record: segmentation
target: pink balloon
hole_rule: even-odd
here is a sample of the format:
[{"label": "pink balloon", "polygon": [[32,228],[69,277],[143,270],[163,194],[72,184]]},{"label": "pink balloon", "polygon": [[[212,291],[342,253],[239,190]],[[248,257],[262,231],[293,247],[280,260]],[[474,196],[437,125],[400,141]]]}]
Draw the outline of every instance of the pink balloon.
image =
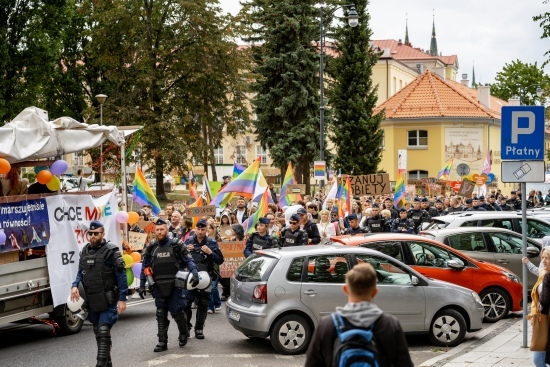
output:
[{"label": "pink balloon", "polygon": [[128,221],[129,216],[127,212],[125,211],[119,211],[116,215],[116,221],[119,223],[127,223]]}]

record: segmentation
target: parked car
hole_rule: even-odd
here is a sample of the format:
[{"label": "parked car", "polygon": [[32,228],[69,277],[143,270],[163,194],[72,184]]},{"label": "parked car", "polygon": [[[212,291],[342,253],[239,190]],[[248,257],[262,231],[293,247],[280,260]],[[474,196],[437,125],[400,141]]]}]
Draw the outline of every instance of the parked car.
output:
[{"label": "parked car", "polygon": [[[147,182],[152,189],[156,189],[156,176],[153,172],[149,174],[145,175],[146,182]],[[163,177],[163,182],[164,184],[169,183],[172,191],[175,189],[176,183],[175,185],[175,180],[172,176],[168,174],[164,174]]]},{"label": "parked car", "polygon": [[[423,226],[422,230],[432,230],[446,228],[473,227],[491,227],[508,229],[521,234],[522,232],[522,213],[513,211],[503,211],[499,212],[494,211],[490,212],[464,212],[442,216],[432,218],[430,222]],[[536,239],[541,239],[545,236],[550,235],[550,222],[529,213],[527,217],[527,236]]]},{"label": "parked car", "polygon": [[359,246],[377,250],[405,263],[423,275],[455,284],[471,289],[480,295],[485,310],[484,321],[489,322],[495,322],[503,318],[511,311],[518,311],[522,309],[522,285],[519,277],[503,267],[476,260],[463,253],[441,243],[428,238],[411,234],[384,233],[364,236],[338,236],[330,238],[335,243],[340,243],[349,246]]},{"label": "parked car", "polygon": [[347,271],[357,263],[366,262],[372,264],[378,275],[378,293],[374,301],[382,310],[397,317],[405,333],[425,333],[436,346],[455,346],[462,342],[467,331],[476,331],[482,328],[483,306],[477,293],[459,286],[430,279],[391,257],[377,251],[357,247],[329,246],[308,246],[256,251],[239,266],[231,278],[231,294],[226,304],[227,317],[233,327],[248,337],[269,338],[276,352],[284,354],[300,354],[306,351],[314,331],[323,316],[328,315],[338,306],[345,306],[347,298],[342,289]]},{"label": "parked car", "polygon": [[[420,235],[445,244],[477,260],[488,262],[504,267],[516,274],[522,274],[522,236],[515,232],[500,228],[474,227],[462,227],[457,229],[447,229],[424,231],[420,231]],[[540,243],[532,239],[528,239],[527,255],[534,264],[539,265],[541,247]],[[530,292],[537,280],[537,276],[529,272],[528,283]]]}]

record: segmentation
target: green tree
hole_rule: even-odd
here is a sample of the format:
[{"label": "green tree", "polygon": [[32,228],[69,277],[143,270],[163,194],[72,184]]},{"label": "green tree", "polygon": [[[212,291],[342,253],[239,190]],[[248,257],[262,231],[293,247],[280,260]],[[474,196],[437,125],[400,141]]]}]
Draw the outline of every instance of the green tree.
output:
[{"label": "green tree", "polygon": [[[510,64],[506,63],[502,71],[498,72],[495,78],[495,83],[491,85],[491,94],[506,101],[515,96],[520,97],[522,105],[533,105],[543,103],[548,95],[547,92],[550,87],[550,78],[541,68],[537,66],[537,63],[531,64],[524,63],[519,60],[510,62]],[[540,98],[536,94],[538,86],[543,89],[543,93]]]},{"label": "green tree", "polygon": [[319,156],[318,79],[318,56],[313,44],[318,36],[317,10],[314,6],[317,1],[309,0],[252,0],[244,5],[243,11],[248,13],[250,29],[249,41],[259,41],[263,44],[253,47],[255,66],[253,70],[258,77],[251,87],[256,94],[253,100],[256,116],[255,129],[262,146],[268,148],[275,165],[283,171],[291,160],[295,165],[297,181],[306,184],[306,191],[309,192],[309,181],[312,161]]},{"label": "green tree", "polygon": [[[539,22],[539,26],[541,27],[543,32],[541,36],[541,39],[550,38],[550,12],[546,12],[544,13],[533,17],[534,22]],[[545,56],[549,58],[542,64],[542,67],[545,67],[550,61],[550,50],[549,50],[544,53],[544,57]],[[549,4],[549,0],[545,0],[544,2],[545,4]]]},{"label": "green tree", "polygon": [[332,123],[329,124],[330,138],[334,142],[337,154],[334,160],[334,168],[348,174],[372,174],[377,172],[381,157],[381,147],[383,142],[384,134],[380,126],[383,114],[372,115],[377,102],[377,87],[372,84],[372,69],[378,58],[377,52],[369,45],[372,33],[369,27],[370,16],[367,10],[368,0],[356,0],[355,4],[359,17],[359,24],[355,27],[350,27],[345,16],[334,32],[335,45],[337,56],[330,60],[328,70],[331,76],[328,89],[329,103],[332,109]]}]

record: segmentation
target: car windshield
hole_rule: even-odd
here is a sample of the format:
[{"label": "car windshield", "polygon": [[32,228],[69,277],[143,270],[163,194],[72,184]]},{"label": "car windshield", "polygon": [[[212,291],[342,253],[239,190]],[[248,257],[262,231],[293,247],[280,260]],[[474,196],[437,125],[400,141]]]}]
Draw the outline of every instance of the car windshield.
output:
[{"label": "car windshield", "polygon": [[447,227],[449,223],[440,220],[434,219],[432,219],[432,220],[429,224],[424,227],[423,226],[423,230],[434,230],[443,229]]},{"label": "car windshield", "polygon": [[268,270],[272,268],[272,265],[276,263],[276,259],[271,257],[260,254],[253,254],[244,261],[235,271],[234,275],[237,280],[245,282],[258,282],[267,280],[267,274]]}]

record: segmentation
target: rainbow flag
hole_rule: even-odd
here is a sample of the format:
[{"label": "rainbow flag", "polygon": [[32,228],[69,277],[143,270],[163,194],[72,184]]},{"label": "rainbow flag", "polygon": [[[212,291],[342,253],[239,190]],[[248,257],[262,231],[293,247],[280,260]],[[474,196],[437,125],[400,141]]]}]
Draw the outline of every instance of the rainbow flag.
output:
[{"label": "rainbow flag", "polygon": [[157,199],[156,198],[146,180],[141,170],[137,166],[136,168],[135,178],[133,182],[133,200],[137,203],[141,205],[151,205],[152,211],[157,216],[161,209]]},{"label": "rainbow flag", "polygon": [[256,212],[248,219],[247,224],[247,228],[246,232],[250,234],[254,232],[256,224],[259,222],[259,218],[264,217],[268,212],[269,197],[271,196],[270,189],[266,188],[259,202]]},{"label": "rainbow flag", "polygon": [[255,190],[260,169],[260,158],[258,157],[255,161],[238,176],[220,190],[209,205],[219,206],[228,194],[239,195],[248,198],[252,198]]},{"label": "rainbow flag", "polygon": [[[204,199],[201,195],[193,204],[191,204],[187,207],[199,207],[204,206]],[[201,217],[192,217],[193,223],[193,227],[195,227]]]},{"label": "rainbow flag", "polygon": [[404,170],[399,170],[398,173],[394,195],[394,207],[399,208],[404,206],[406,202],[405,197],[405,192],[406,190],[404,178]]},{"label": "rainbow flag", "polygon": [[351,209],[351,194],[350,196],[351,190],[350,178],[348,175],[344,184],[343,180],[340,181],[340,185],[337,192],[336,197],[339,201],[338,210],[339,216],[343,218],[345,216],[344,205],[345,202],[347,212],[349,213]]},{"label": "rainbow flag", "polygon": [[296,184],[296,180],[293,173],[292,162],[289,162],[283,181],[279,198],[278,205],[281,209],[285,206],[290,206],[293,201],[302,200],[301,195],[297,194],[289,194],[288,191],[287,186],[291,184]]},{"label": "rainbow flag", "polygon": [[234,179],[237,177],[246,170],[246,167],[243,166],[235,163],[234,164],[232,176],[232,179]]},{"label": "rainbow flag", "polygon": [[438,179],[448,180],[453,163],[454,159],[454,157],[450,159],[445,165],[438,173]]}]

